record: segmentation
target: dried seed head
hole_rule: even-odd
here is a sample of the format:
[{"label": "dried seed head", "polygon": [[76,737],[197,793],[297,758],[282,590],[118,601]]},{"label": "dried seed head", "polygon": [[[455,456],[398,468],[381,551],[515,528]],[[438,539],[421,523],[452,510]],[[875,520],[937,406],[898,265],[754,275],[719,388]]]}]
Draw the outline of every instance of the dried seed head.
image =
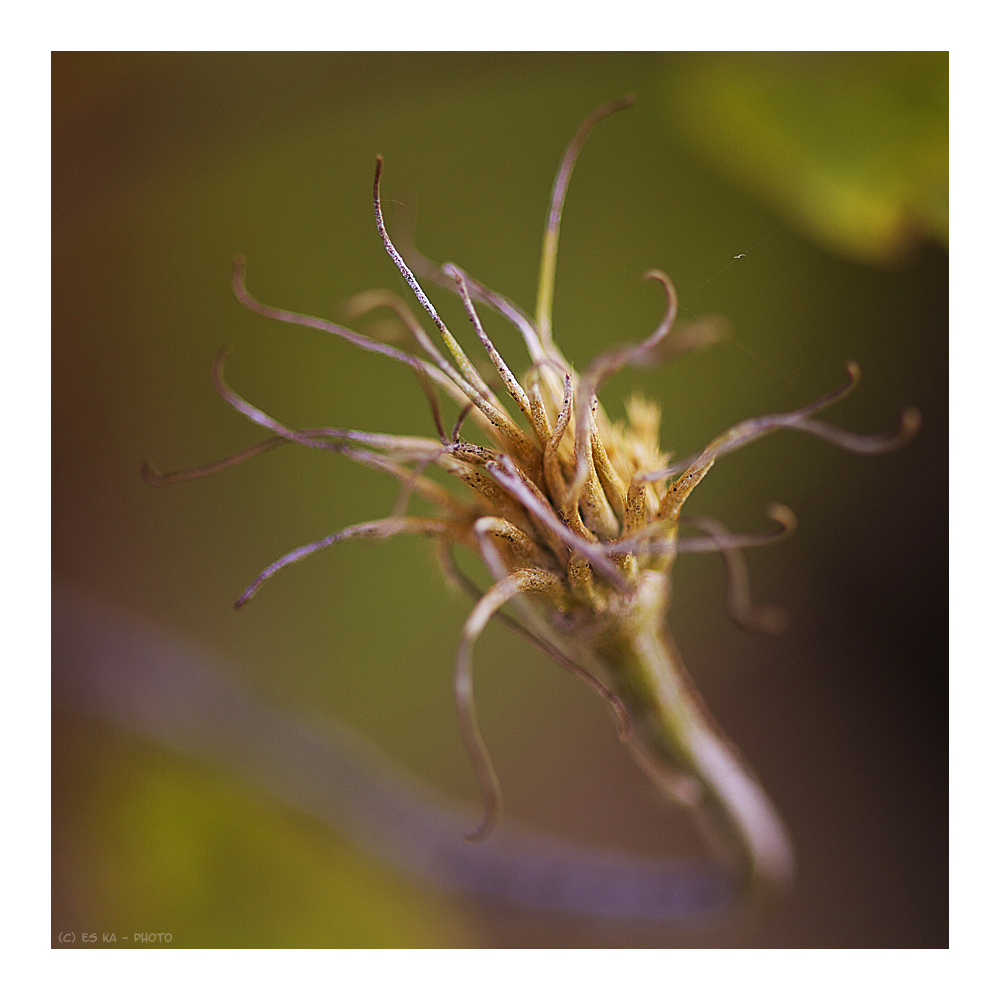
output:
[{"label": "dried seed head", "polygon": [[[413,337],[420,355],[364,336],[339,324],[262,304],[246,290],[244,258],[236,257],[232,282],[240,302],[259,315],[328,332],[369,351],[395,358],[413,369],[429,399],[440,440],[323,428],[292,430],[240,397],[223,379],[221,354],[213,367],[213,381],[224,400],[274,435],[240,453],[191,472],[162,475],[146,466],[146,479],[158,485],[205,475],[288,442],[334,452],[398,478],[403,488],[391,516],[350,527],[289,553],[262,571],[236,602],[241,608],[277,570],[345,538],[417,534],[435,537],[445,573],[477,598],[460,639],[455,685],[462,735],[483,790],[487,811],[473,838],[491,828],[501,807],[498,781],[475,718],[471,647],[491,617],[513,600],[519,630],[562,664],[587,680],[609,703],[645,767],[655,758],[661,785],[685,789],[682,799],[714,804],[745,845],[748,870],[764,872],[775,884],[790,877],[790,852],[761,792],[747,793],[749,776],[709,742],[707,718],[687,686],[663,621],[670,600],[670,571],[677,553],[713,551],[723,554],[730,577],[730,612],[743,625],[775,633],[784,623],[780,609],[752,607],[740,549],[769,543],[794,528],[794,515],[780,504],[767,511],[779,528],[759,535],[735,535],[710,517],[689,520],[698,535],[681,535],[683,505],[696,486],[722,456],[780,428],[804,431],[860,455],[886,451],[911,438],[920,423],[916,410],[906,410],[895,433],[862,437],[818,422],[814,414],[845,397],[859,381],[859,369],[851,361],[846,382],[830,394],[797,410],[743,421],[712,440],[700,453],[674,464],[660,446],[660,407],[636,393],[626,405],[627,422],[611,422],[596,398],[603,383],[626,366],[647,366],[712,341],[716,325],[709,321],[672,333],[679,305],[669,277],[653,269],[642,277],[660,284],[666,296],[665,316],[648,338],[600,354],[581,375],[572,369],[553,340],[551,315],[558,236],[569,177],[582,144],[595,122],[632,104],[630,97],[601,106],[582,124],[566,151],[555,182],[543,243],[535,319],[452,264],[438,267],[414,249],[402,255],[386,231],[379,200],[383,158],[376,159],[373,199],[376,226],[390,257],[439,333],[450,361],[395,293],[377,290],[354,297],[346,308],[355,316],[382,305],[391,308]],[[419,283],[421,278],[459,294],[475,333],[514,407],[514,415],[488,384],[495,376],[478,371]],[[532,364],[522,382],[498,352],[483,327],[475,303],[484,304],[513,323],[522,334]],[[454,544],[478,554],[497,582],[483,594],[458,571],[451,557]],[[449,436],[443,427],[438,391],[460,406],[460,418]],[[460,433],[467,417],[487,436],[487,447],[469,442]],[[405,510],[414,495],[431,506],[431,516],[410,516]],[[433,467],[460,483],[458,491],[447,488],[426,473]],[[666,780],[667,763],[678,775]]]}]

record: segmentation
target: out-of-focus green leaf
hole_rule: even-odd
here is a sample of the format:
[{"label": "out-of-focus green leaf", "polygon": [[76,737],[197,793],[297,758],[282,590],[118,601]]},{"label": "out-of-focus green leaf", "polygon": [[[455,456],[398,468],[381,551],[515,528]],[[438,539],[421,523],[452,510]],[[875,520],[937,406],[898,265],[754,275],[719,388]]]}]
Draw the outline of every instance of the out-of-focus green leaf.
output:
[{"label": "out-of-focus green leaf", "polygon": [[948,53],[941,52],[914,53],[739,53],[699,54],[665,64],[664,105],[670,124],[719,170],[766,201],[817,242],[842,255],[874,264],[892,264],[926,236],[948,243]]},{"label": "out-of-focus green leaf", "polygon": [[96,935],[94,947],[160,947],[431,947],[472,943],[472,935],[444,902],[378,868],[329,831],[218,775],[99,726],[60,717],[57,778],[62,782],[54,816],[54,921],[60,930]]}]

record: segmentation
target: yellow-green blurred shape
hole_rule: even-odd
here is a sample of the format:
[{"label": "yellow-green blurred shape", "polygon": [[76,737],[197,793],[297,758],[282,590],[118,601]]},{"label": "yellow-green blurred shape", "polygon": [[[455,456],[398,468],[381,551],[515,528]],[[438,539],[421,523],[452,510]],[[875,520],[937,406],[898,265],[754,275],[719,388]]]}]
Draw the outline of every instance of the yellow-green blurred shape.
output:
[{"label": "yellow-green blurred shape", "polygon": [[[467,926],[443,903],[373,865],[326,829],[211,771],[98,725],[67,717],[62,720],[57,754],[66,758],[58,770],[53,829],[53,931],[75,931],[78,946],[84,933],[97,933],[96,947],[315,947],[368,948],[464,946],[474,944]],[[157,945],[135,941],[134,934],[172,935]],[[116,936],[106,944],[104,934]]]},{"label": "yellow-green blurred shape", "polygon": [[948,54],[944,52],[896,53],[735,53],[699,54],[665,64],[663,95],[668,120],[714,167],[776,209],[795,226],[824,247],[846,257],[877,265],[896,264],[925,236],[948,245]]}]

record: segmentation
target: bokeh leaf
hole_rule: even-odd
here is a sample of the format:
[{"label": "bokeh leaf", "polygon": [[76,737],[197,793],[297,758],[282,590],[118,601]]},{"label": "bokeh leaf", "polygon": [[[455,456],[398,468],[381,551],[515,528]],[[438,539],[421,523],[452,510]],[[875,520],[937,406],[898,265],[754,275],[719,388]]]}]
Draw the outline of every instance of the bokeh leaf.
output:
[{"label": "bokeh leaf", "polygon": [[444,902],[384,870],[315,823],[217,774],[99,724],[63,712],[57,716],[53,846],[53,920],[57,931],[76,930],[76,946],[88,945],[81,932],[97,934],[92,946],[121,948],[142,947],[322,947],[355,948],[431,947],[472,943],[473,935]]},{"label": "bokeh leaf", "polygon": [[838,254],[872,264],[893,264],[927,236],[947,244],[948,216],[948,54],[944,52],[895,53],[700,53],[664,64],[663,104],[669,122],[713,167],[772,206],[808,237]]}]

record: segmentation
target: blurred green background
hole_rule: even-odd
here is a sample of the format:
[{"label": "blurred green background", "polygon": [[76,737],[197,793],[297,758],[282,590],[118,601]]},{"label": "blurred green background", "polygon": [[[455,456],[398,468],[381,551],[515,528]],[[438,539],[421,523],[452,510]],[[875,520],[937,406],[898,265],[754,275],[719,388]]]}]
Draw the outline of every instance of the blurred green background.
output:
[{"label": "blurred green background", "polygon": [[[284,571],[238,616],[231,602],[260,569],[291,548],[391,510],[396,486],[336,456],[288,447],[209,479],[155,492],[139,478],[143,457],[165,470],[202,464],[263,436],[216,397],[207,374],[217,348],[233,347],[226,373],[236,390],[287,424],[434,434],[424,398],[409,371],[322,335],[256,318],[236,304],[228,280],[233,253],[247,254],[249,287],[265,302],[332,318],[345,297],[374,285],[406,290],[379,242],[370,209],[374,155],[386,156],[383,190],[390,227],[396,202],[418,203],[417,243],[433,260],[451,260],[531,311],[548,193],[564,146],[590,109],[631,91],[637,106],[598,125],[575,170],[563,224],[554,318],[556,340],[579,367],[613,342],[639,339],[658,323],[663,301],[639,276],[655,265],[675,279],[684,315],[723,314],[732,322],[732,339],[662,370],[616,375],[601,396],[614,418],[635,385],[664,405],[663,446],[684,456],[740,418],[796,407],[840,384],[846,359],[859,361],[865,380],[830,419],[854,431],[888,430],[906,404],[920,407],[925,426],[906,450],[876,459],[847,455],[801,434],[776,435],[724,459],[689,504],[745,531],[763,528],[766,503],[782,500],[799,514],[800,531],[781,547],[749,553],[756,598],[789,607],[793,625],[779,640],[743,634],[725,618],[722,565],[694,555],[678,564],[671,627],[710,708],[753,765],[790,826],[800,857],[798,889],[781,911],[756,927],[608,930],[442,898],[374,863],[333,833],[202,767],[64,708],[53,714],[53,928],[169,930],[174,946],[717,945],[845,947],[947,946],[947,473],[947,55],[381,54],[53,54],[53,574],[56,581],[162,623],[237,661],[250,681],[282,701],[353,724],[413,772],[472,802],[477,794],[455,725],[450,672],[467,603],[447,590],[424,540],[346,544]],[[689,833],[656,798],[591,693],[497,625],[477,646],[477,702],[512,815],[581,841],[667,855]],[[515,370],[527,364],[516,334],[490,315],[486,327]],[[443,294],[431,295],[456,332],[468,330],[461,308]]]}]

